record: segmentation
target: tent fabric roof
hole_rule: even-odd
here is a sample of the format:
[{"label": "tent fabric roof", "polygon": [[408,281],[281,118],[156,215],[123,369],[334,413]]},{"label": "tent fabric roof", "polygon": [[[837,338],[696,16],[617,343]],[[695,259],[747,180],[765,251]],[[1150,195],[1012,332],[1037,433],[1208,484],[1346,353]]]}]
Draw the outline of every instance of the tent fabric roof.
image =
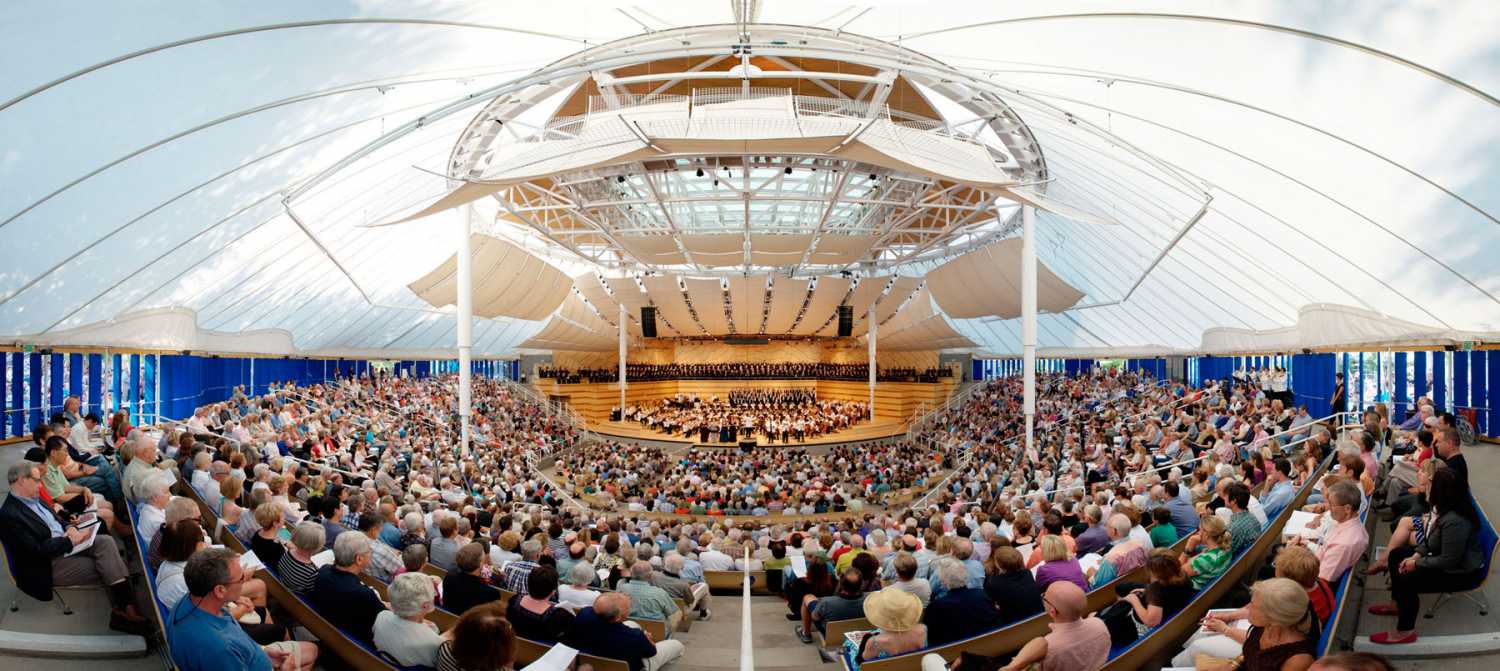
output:
[{"label": "tent fabric roof", "polygon": [[[725,4],[664,0],[603,12],[593,2],[389,4],[337,0],[325,3],[227,3],[183,11],[171,5],[103,4],[85,9],[16,2],[0,8],[0,60],[9,66],[0,87],[0,236],[9,254],[0,282],[0,336],[44,344],[136,343],[124,327],[161,329],[155,341],[169,348],[390,354],[453,351],[454,317],[407,288],[452,255],[462,208],[387,227],[438,202],[473,202],[491,233],[558,269],[563,293],[586,268],[545,242],[523,218],[494,222],[496,188],[561,165],[598,165],[660,155],[632,129],[665,150],[730,145],[727,128],[748,113],[760,115],[751,135],[817,143],[848,137],[848,123],[830,118],[797,119],[767,101],[706,112],[701,126],[683,124],[677,99],[594,120],[578,134],[492,158],[468,184],[447,179],[456,141],[492,96],[475,96],[585,49],[640,35],[730,22]],[[1047,174],[1036,183],[1007,184],[975,162],[974,144],[935,145],[917,129],[881,119],[843,149],[851,160],[883,161],[913,172],[992,182],[1004,200],[1035,203],[1040,264],[1083,297],[1039,318],[1039,346],[1046,351],[1210,351],[1490,339],[1500,330],[1500,192],[1500,60],[1490,27],[1500,22],[1500,4],[1477,0],[1445,3],[1441,12],[1404,4],[1325,5],[1267,0],[1209,6],[1189,0],[1107,1],[1064,10],[1049,2],[882,3],[861,13],[840,2],[765,0],[750,39],[776,25],[896,43],[966,76],[909,86],[952,125],[992,144],[1014,132],[1035,138]],[[927,281],[912,300],[938,304],[921,320],[891,315],[877,338],[883,343],[920,328],[990,353],[1019,352],[1019,323],[994,305],[973,305],[941,277],[953,254],[878,271]],[[530,305],[505,299],[475,325],[475,356],[510,356],[549,326],[563,296],[549,293]],[[789,330],[807,296],[807,279],[777,276],[771,283],[766,332]],[[980,124],[964,105],[982,84],[1013,109],[1025,127]],[[821,235],[810,257],[859,260],[881,235]],[[379,138],[380,147],[287,203],[287,194]],[[646,301],[634,280],[598,286],[633,312]],[[519,104],[535,114],[491,132],[521,133],[548,120],[546,99]],[[1014,239],[1002,219],[952,224],[980,236]],[[702,333],[692,317],[663,310],[674,330]],[[669,264],[683,255],[676,240],[652,243]],[[777,255],[751,232],[758,265]]]},{"label": "tent fabric roof", "polygon": [[[471,238],[473,311],[476,316],[485,318],[508,317],[530,320],[544,319],[557,308],[568,294],[572,282],[561,271],[534,255],[507,241],[475,233]],[[457,274],[457,256],[453,255],[421,278],[408,285],[412,292],[433,306],[439,308],[456,304],[458,291]]]},{"label": "tent fabric roof", "polygon": [[[1018,238],[1009,238],[960,256],[929,272],[927,278],[934,298],[948,316],[958,318],[998,317],[1009,320],[1021,315],[1021,263],[1022,241]],[[1085,294],[1071,286],[1039,260],[1037,266],[1037,311],[1062,312],[1078,303]]]}]

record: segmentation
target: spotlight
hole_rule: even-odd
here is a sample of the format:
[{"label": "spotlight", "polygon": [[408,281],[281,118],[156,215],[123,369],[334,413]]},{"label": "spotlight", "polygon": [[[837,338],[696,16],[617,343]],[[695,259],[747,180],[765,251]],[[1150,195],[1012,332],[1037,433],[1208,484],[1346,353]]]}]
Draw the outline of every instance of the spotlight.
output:
[{"label": "spotlight", "polygon": [[784,169],[784,173],[788,175],[792,174],[792,168],[789,166]]},{"label": "spotlight", "polygon": [[871,181],[875,181],[878,179],[877,178],[876,174],[872,173],[868,176]]},{"label": "spotlight", "polygon": [[625,176],[621,175],[620,175],[618,176],[617,177],[617,183],[624,183],[625,181]]},{"label": "spotlight", "polygon": [[714,186],[718,186],[719,182],[718,179],[714,179],[712,183]]},{"label": "spotlight", "polygon": [[696,176],[700,178],[704,176],[704,172],[702,168],[701,167],[696,170]]}]

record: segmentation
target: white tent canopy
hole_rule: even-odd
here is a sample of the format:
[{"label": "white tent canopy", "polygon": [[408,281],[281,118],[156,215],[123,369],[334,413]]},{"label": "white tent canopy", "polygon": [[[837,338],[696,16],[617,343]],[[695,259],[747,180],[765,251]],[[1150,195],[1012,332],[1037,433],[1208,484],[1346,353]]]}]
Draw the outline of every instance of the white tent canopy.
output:
[{"label": "white tent canopy", "polygon": [[[735,199],[745,231],[717,239],[623,231],[615,214],[594,221],[604,234],[579,251],[616,261],[615,246],[671,266],[693,261],[720,274],[682,272],[691,293],[713,294],[707,282],[770,275],[728,286],[729,315],[692,315],[674,277],[579,282],[580,297],[610,325],[625,304],[634,337],[639,306],[656,301],[663,335],[697,335],[743,318],[767,333],[830,329],[826,315],[798,315],[809,298],[809,280],[850,265],[857,317],[876,305],[881,346],[971,347],[990,354],[1021,351],[1008,282],[972,255],[1015,244],[1014,203],[1036,204],[1039,267],[1045,267],[1038,335],[1041,352],[1232,352],[1491,340],[1500,329],[1500,155],[1500,54],[1487,27],[1500,24],[1500,6],[1492,2],[1327,5],[1263,0],[1224,5],[1175,0],[1061,8],[1049,2],[880,3],[863,12],[826,0],[762,0],[748,32],[758,47],[796,25],[816,40],[878,40],[920,55],[891,68],[917,80],[923,67],[948,69],[905,90],[938,112],[933,121],[808,115],[784,96],[713,102],[670,99],[594,116],[498,155],[450,180],[458,141],[500,89],[583,50],[731,21],[725,2],[608,1],[535,3],[217,3],[189,13],[171,5],[10,3],[1,10],[0,138],[0,230],[9,258],[0,278],[0,338],[38,343],[277,353],[451,353],[456,333],[447,291],[422,276],[453,257],[459,233],[453,203],[471,202],[486,214],[477,232],[515,247],[542,264],[482,297],[477,263],[475,305],[491,304],[474,326],[475,356],[504,356],[529,343],[596,341],[591,328],[553,322],[577,275],[602,271],[544,234],[545,208],[496,220],[502,190],[559,167],[595,172],[697,149],[738,155],[827,152],[909,178],[981,184],[1000,216],[940,219],[952,247],[925,238],[896,243],[878,195],[844,189],[833,208],[797,206],[794,193],[759,215]],[[526,137],[547,125],[568,94],[531,82],[517,89],[516,117],[483,132]],[[990,123],[967,105],[983,94],[1004,102],[1020,120]],[[1034,183],[1009,180],[1012,160],[1044,166]],[[895,276],[925,282],[925,290],[872,291]],[[902,291],[931,314],[886,313]],[[820,220],[858,223],[804,238]],[[588,71],[557,76],[584,87]],[[1008,152],[1020,136],[1039,150]],[[432,215],[397,226],[378,226],[423,212]]]}]

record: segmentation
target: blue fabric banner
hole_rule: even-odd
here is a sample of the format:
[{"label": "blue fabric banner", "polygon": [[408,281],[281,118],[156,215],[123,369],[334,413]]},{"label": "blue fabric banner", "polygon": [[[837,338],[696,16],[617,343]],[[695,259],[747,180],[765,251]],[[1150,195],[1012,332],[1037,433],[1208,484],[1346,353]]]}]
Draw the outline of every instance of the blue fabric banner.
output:
[{"label": "blue fabric banner", "polygon": [[1407,352],[1394,352],[1394,400],[1393,415],[1397,424],[1404,422],[1407,418],[1410,406],[1410,400],[1407,360],[1408,356]]}]

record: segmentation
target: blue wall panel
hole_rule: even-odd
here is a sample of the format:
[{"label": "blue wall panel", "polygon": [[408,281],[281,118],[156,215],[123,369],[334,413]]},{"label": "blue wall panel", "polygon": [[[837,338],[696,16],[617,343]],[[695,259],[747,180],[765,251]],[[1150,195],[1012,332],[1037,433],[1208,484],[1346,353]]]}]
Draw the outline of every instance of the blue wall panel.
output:
[{"label": "blue wall panel", "polygon": [[63,402],[65,395],[65,385],[64,354],[52,354],[47,357],[50,370],[49,391],[46,417],[50,417],[63,412]]},{"label": "blue wall panel", "polygon": [[1331,399],[1335,386],[1336,355],[1332,353],[1293,355],[1293,366],[1298,373],[1294,390],[1294,399],[1297,404],[1307,406],[1311,415],[1315,418],[1327,417],[1331,410]]},{"label": "blue wall panel", "polygon": [[84,393],[84,354],[74,353],[68,355],[68,384],[67,395],[80,398],[80,404],[79,417],[88,413],[81,404]]},{"label": "blue wall panel", "polygon": [[1414,405],[1417,399],[1428,395],[1429,390],[1427,369],[1428,357],[1428,352],[1422,351],[1412,352],[1413,360],[1413,396],[1412,401]]},{"label": "blue wall panel", "polygon": [[102,354],[88,354],[87,359],[89,374],[88,387],[89,403],[88,410],[92,413],[98,415],[107,428],[108,418],[102,404],[103,389],[102,384],[103,380],[104,360]]},{"label": "blue wall panel", "polygon": [[1405,352],[1394,352],[1394,407],[1392,408],[1395,421],[1398,424],[1404,422],[1408,414],[1410,406],[1410,396],[1408,390],[1409,385],[1407,359],[1409,355]]},{"label": "blue wall panel", "polygon": [[129,362],[129,370],[127,383],[129,388],[127,405],[133,424],[142,424],[141,417],[141,391],[140,387],[141,355],[130,355]]},{"label": "blue wall panel", "polygon": [[1488,436],[1500,436],[1500,404],[1495,396],[1500,395],[1500,350],[1489,350],[1485,352],[1488,372],[1488,377],[1486,386],[1487,390],[1488,422]]}]

